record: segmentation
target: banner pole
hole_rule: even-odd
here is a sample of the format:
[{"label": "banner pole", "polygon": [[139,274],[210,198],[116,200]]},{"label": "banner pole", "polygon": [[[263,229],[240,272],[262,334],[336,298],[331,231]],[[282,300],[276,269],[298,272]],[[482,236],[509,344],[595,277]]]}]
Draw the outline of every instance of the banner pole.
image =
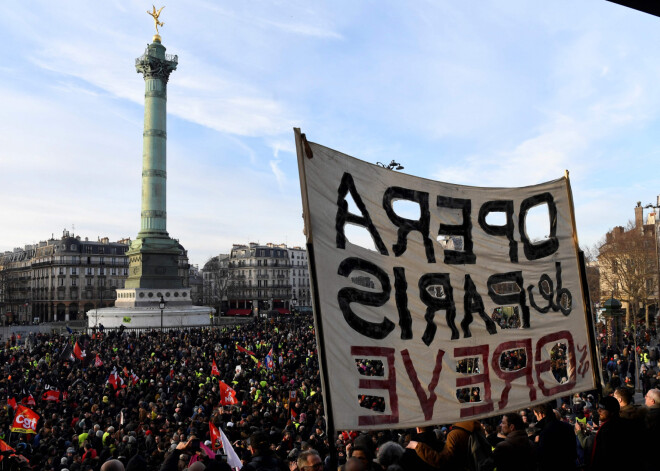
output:
[{"label": "banner pole", "polygon": [[600,366],[600,358],[599,349],[595,340],[595,328],[586,274],[586,266],[584,258],[584,252],[579,248],[573,198],[569,175],[569,171],[565,170],[566,187],[569,204],[574,245],[578,262],[578,266],[583,303],[585,310],[584,316],[586,320],[591,353],[591,360],[593,364],[592,373],[593,382],[600,396],[603,388],[602,379],[602,372]]},{"label": "banner pole", "polygon": [[326,433],[328,437],[330,464],[330,470],[338,469],[338,457],[335,440],[336,440],[333,414],[329,383],[327,363],[323,332],[323,323],[318,294],[318,281],[315,258],[309,207],[304,159],[310,159],[314,157],[304,134],[301,133],[299,128],[294,128],[299,174],[300,178],[304,225],[304,232],[307,242],[307,250],[311,283],[311,291],[313,303],[313,314],[319,359],[321,381],[323,392],[324,409],[326,417]]},{"label": "banner pole", "polygon": [[587,316],[588,328],[588,334],[591,345],[591,357],[593,365],[593,374],[596,387],[599,396],[602,397],[603,385],[603,377],[600,359],[600,348],[596,341],[595,332],[595,325],[590,297],[588,290],[586,267],[584,253],[581,249],[579,252],[579,261],[580,277],[582,281],[583,291],[583,296],[585,300],[585,309],[590,314]]}]

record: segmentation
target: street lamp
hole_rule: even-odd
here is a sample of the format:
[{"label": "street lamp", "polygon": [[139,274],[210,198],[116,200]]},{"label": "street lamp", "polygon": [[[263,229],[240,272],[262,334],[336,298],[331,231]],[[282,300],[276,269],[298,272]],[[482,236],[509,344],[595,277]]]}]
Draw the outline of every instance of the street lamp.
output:
[{"label": "street lamp", "polygon": [[165,309],[166,303],[161,293],[160,302],[159,300],[160,318],[160,326],[161,334],[163,331],[163,310]]},{"label": "street lamp", "polygon": [[377,165],[390,170],[403,170],[404,168],[403,166],[393,160],[388,164],[383,164],[382,162],[378,162],[376,163]]},{"label": "street lamp", "polygon": [[[656,205],[648,204],[643,208],[647,209],[652,208],[656,210],[656,213],[654,223],[654,232],[655,246],[656,254],[655,252],[656,263],[658,288],[656,306],[655,315],[656,313],[656,323],[660,312],[660,262],[658,246],[658,235],[659,217],[658,210],[660,210],[660,194],[657,198]],[[646,328],[649,329],[648,321],[646,323]]]}]

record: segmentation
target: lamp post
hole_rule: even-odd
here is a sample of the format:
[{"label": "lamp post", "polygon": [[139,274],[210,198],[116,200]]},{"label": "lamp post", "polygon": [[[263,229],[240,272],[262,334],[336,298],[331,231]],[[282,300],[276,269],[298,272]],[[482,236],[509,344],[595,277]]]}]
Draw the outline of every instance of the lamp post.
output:
[{"label": "lamp post", "polygon": [[298,300],[295,294],[294,294],[291,300],[291,311],[293,316],[294,326],[294,331],[296,330],[297,324],[297,314],[295,310]]},{"label": "lamp post", "polygon": [[388,164],[385,164],[381,162],[376,163],[377,165],[390,170],[402,170],[405,168],[401,165],[393,160]]},{"label": "lamp post", "polygon": [[163,331],[163,312],[165,308],[166,304],[166,303],[161,293],[160,302],[159,300],[160,318],[160,326],[161,334]]},{"label": "lamp post", "polygon": [[294,293],[294,295],[291,300],[291,306],[292,314],[295,314],[295,308],[297,305],[298,300]]},{"label": "lamp post", "polygon": [[[651,208],[656,210],[656,213],[654,223],[654,231],[655,249],[656,267],[657,285],[656,308],[655,312],[656,316],[656,323],[659,313],[660,315],[660,262],[658,246],[658,227],[660,222],[659,217],[658,211],[660,210],[660,194],[657,198],[656,205],[648,204],[643,207],[647,209]],[[646,328],[649,329],[648,321],[646,323]]]}]

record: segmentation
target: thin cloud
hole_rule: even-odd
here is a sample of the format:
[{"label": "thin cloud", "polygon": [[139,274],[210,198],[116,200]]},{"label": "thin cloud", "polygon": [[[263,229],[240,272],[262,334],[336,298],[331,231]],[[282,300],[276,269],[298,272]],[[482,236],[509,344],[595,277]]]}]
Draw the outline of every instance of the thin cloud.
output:
[{"label": "thin cloud", "polygon": [[332,30],[324,29],[302,24],[290,23],[283,23],[272,21],[262,20],[263,23],[274,27],[286,32],[304,36],[327,39],[343,40],[344,39],[342,35]]}]

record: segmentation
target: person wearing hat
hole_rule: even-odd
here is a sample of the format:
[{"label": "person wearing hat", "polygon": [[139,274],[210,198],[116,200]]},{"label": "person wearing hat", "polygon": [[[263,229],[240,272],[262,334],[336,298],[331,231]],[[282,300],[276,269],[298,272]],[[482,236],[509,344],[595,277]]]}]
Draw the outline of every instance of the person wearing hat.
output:
[{"label": "person wearing hat", "polygon": [[634,445],[631,435],[632,429],[628,426],[628,422],[620,418],[620,406],[618,400],[611,396],[606,396],[599,402],[597,411],[601,425],[594,439],[593,448],[591,452],[590,469],[604,471],[626,469],[639,469],[636,460],[638,453],[627,453]]}]

